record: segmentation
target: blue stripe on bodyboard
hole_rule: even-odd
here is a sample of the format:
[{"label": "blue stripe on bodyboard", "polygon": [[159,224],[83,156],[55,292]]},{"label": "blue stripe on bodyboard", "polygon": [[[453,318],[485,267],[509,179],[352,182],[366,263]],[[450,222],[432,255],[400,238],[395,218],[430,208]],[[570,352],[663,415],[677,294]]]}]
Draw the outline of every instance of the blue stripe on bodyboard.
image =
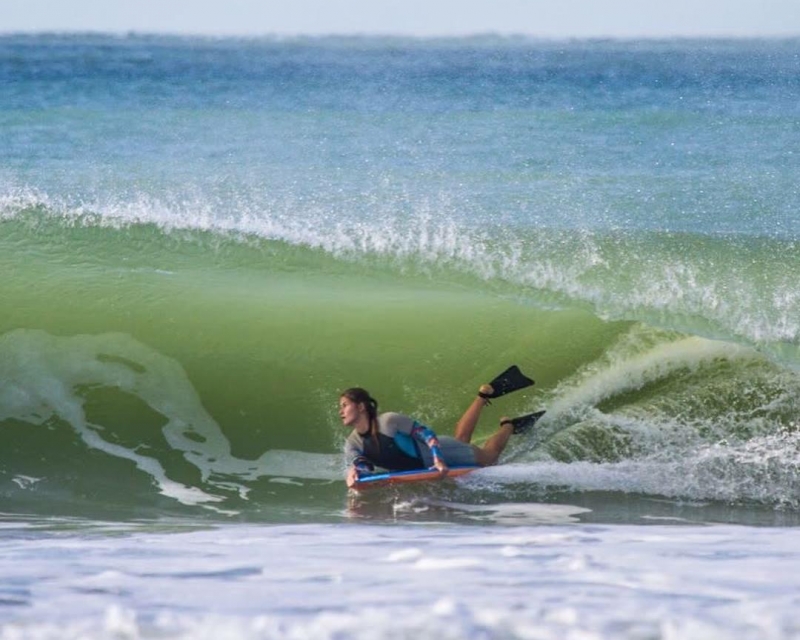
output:
[{"label": "blue stripe on bodyboard", "polygon": [[[392,471],[362,475],[356,483],[355,488],[374,486],[397,483],[403,483],[433,481],[439,480],[439,477],[431,477],[431,474],[436,471],[427,468],[405,471]],[[470,472],[481,468],[482,467],[471,465],[449,466],[450,475],[455,476],[463,475]]]}]

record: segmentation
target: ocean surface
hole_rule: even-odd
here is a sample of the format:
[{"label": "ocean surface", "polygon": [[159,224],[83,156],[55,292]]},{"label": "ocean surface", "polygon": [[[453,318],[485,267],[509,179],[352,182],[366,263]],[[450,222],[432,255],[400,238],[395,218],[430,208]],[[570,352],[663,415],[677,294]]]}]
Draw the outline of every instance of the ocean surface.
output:
[{"label": "ocean surface", "polygon": [[[779,639],[800,637],[800,95],[800,40],[545,41],[495,36],[435,40],[367,37],[224,39],[136,35],[0,35],[0,639],[271,638]],[[515,437],[498,466],[440,484],[347,494],[340,451],[347,432],[337,420],[338,391],[354,385],[368,387],[384,409],[408,413],[447,435],[478,388],[512,363],[536,379],[536,387],[499,399],[485,411],[476,439],[488,438],[501,416],[547,409],[533,433]]]}]

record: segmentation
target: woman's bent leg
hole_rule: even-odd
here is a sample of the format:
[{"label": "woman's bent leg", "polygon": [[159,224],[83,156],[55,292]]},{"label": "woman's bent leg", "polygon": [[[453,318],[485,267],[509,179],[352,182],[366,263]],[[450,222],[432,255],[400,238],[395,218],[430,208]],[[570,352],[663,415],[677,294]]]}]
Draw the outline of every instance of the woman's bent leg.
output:
[{"label": "woman's bent leg", "polygon": [[492,436],[487,441],[482,448],[477,447],[475,452],[477,461],[480,466],[491,466],[497,463],[499,457],[506,446],[513,432],[513,427],[511,424],[501,425],[499,430]]},{"label": "woman's bent leg", "polygon": [[470,443],[483,407],[487,404],[486,400],[478,396],[473,401],[456,425],[455,430],[454,437],[461,442]]}]

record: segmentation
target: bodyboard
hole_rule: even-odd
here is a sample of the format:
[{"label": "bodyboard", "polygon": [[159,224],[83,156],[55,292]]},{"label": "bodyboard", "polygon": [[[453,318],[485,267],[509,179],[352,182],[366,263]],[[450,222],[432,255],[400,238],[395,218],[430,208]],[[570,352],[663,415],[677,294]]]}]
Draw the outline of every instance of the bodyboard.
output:
[{"label": "bodyboard", "polygon": [[472,472],[482,467],[469,465],[471,466],[455,466],[449,467],[448,475],[444,478],[440,478],[438,471],[427,469],[428,468],[406,471],[390,471],[363,475],[358,479],[353,488],[359,490],[402,484],[432,481],[460,476]]}]

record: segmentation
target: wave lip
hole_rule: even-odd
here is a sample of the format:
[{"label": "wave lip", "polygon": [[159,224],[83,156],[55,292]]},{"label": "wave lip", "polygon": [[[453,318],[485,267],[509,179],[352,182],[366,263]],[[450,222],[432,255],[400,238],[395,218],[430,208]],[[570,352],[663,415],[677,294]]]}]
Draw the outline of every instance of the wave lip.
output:
[{"label": "wave lip", "polygon": [[585,309],[606,320],[637,321],[667,329],[754,346],[791,366],[800,366],[800,295],[795,284],[800,278],[800,265],[793,240],[740,237],[723,237],[651,232],[616,232],[557,229],[529,229],[488,224],[468,224],[454,216],[431,210],[430,203],[403,215],[389,210],[378,216],[343,218],[323,208],[288,212],[288,203],[267,211],[254,203],[243,203],[234,215],[225,212],[224,203],[206,200],[135,199],[116,202],[69,205],[35,192],[10,193],[0,205],[0,218],[19,240],[8,249],[19,251],[21,244],[36,248],[36,252],[63,252],[64,233],[78,244],[73,249],[89,259],[94,254],[114,268],[115,251],[130,253],[130,246],[141,246],[143,229],[154,229],[147,237],[149,262],[164,261],[164,255],[191,255],[196,268],[233,266],[245,270],[248,263],[256,274],[308,255],[297,267],[367,273],[377,269],[401,280],[411,278],[449,282],[494,294],[513,295],[540,306]]}]

